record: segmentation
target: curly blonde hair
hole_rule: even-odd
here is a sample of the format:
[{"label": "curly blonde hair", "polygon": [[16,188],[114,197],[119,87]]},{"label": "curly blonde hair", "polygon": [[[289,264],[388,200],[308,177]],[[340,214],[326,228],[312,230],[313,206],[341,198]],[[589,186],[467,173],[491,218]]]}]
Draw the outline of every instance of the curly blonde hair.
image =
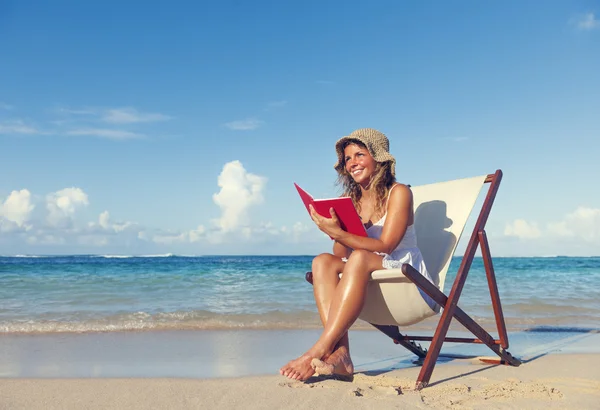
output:
[{"label": "curly blonde hair", "polygon": [[[376,201],[375,214],[384,214],[384,207],[390,188],[397,182],[392,170],[393,163],[390,160],[385,162],[376,162],[376,168],[370,182],[370,188],[375,190]],[[343,191],[342,196],[346,196],[351,198],[359,213],[361,212],[360,201],[362,196],[362,192],[358,183],[356,183],[350,174],[346,169],[345,162],[342,157],[343,166],[337,169],[338,175],[337,184],[341,186]],[[353,139],[347,139],[342,146],[342,152],[349,145],[355,144],[364,149],[369,149],[361,141]]]}]

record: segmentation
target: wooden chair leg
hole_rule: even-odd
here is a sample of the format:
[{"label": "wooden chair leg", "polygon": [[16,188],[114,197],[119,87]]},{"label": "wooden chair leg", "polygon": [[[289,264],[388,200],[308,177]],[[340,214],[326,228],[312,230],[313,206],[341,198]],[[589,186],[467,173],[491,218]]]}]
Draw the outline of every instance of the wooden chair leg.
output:
[{"label": "wooden chair leg", "polygon": [[[455,318],[481,341],[481,343],[485,344],[501,358],[504,363],[517,366],[521,364],[519,360],[515,358],[501,346],[497,344],[492,336],[468,315],[461,309],[457,305],[458,301],[454,298],[448,297],[436,287],[424,278],[418,271],[406,263],[402,268],[404,274],[420,288],[431,297],[439,304],[444,307],[444,309],[433,338],[417,381],[416,388],[421,389],[427,386],[439,355],[441,348],[446,336],[452,318]],[[462,289],[461,285],[455,295],[459,296]],[[464,275],[463,281],[467,278]]]},{"label": "wooden chair leg", "polygon": [[485,269],[495,317],[499,338],[501,342],[501,346],[506,350],[509,346],[507,332],[496,279],[488,241],[487,240],[487,236],[485,230],[479,231],[479,242]]},{"label": "wooden chair leg", "polygon": [[427,350],[422,348],[420,345],[413,342],[409,340],[406,340],[399,330],[398,326],[388,325],[377,325],[371,323],[372,327],[373,326],[391,338],[395,343],[400,345],[404,347],[411,352],[416,355],[421,359],[425,358],[427,354]]}]

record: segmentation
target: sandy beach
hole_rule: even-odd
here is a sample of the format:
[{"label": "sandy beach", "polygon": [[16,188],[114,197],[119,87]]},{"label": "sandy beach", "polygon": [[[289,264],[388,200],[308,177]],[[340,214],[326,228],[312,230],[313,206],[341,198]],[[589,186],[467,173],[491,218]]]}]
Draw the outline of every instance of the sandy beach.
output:
[{"label": "sandy beach", "polygon": [[429,388],[415,392],[414,385],[420,367],[413,363],[413,356],[374,331],[356,331],[352,333],[356,370],[355,379],[351,383],[314,376],[306,382],[291,381],[277,374],[277,367],[301,350],[303,345],[316,335],[312,331],[142,332],[1,336],[0,341],[0,409],[127,409],[250,408],[261,409],[286,408],[435,408],[447,409],[492,408],[526,408],[595,409],[600,401],[600,335],[597,330],[573,329],[557,332],[520,332],[512,335],[512,352],[525,362],[518,368],[485,364],[470,355],[490,356],[482,346],[448,345],[447,354],[438,361]]},{"label": "sandy beach", "polygon": [[255,409],[296,408],[365,408],[432,408],[449,409],[462,408],[595,409],[600,401],[600,354],[586,355],[555,354],[538,358],[517,368],[464,363],[439,365],[436,369],[431,386],[419,392],[413,389],[418,367],[387,372],[367,372],[357,374],[353,383],[327,379],[313,378],[306,382],[290,381],[281,376],[267,376],[194,380],[190,379],[6,379],[0,381],[0,409],[185,409],[190,408]]}]

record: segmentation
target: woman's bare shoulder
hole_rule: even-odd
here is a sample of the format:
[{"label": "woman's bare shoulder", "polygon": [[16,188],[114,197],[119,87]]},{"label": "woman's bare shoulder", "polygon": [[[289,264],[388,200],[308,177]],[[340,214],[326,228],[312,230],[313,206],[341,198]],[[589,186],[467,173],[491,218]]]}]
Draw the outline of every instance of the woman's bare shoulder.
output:
[{"label": "woman's bare shoulder", "polygon": [[390,195],[395,196],[404,196],[408,195],[410,197],[412,196],[412,192],[409,185],[404,184],[400,183],[395,183],[390,189],[391,192]]},{"label": "woman's bare shoulder", "polygon": [[389,198],[389,205],[396,206],[409,206],[412,202],[412,192],[409,186],[401,183],[397,183],[391,187]]}]

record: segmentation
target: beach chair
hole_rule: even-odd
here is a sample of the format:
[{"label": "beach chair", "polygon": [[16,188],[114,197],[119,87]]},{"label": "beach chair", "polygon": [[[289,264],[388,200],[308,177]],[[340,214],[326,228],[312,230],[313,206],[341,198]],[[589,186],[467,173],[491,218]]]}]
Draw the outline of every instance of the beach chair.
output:
[{"label": "beach chair", "polygon": [[[414,221],[418,244],[423,256],[427,269],[433,280],[433,285],[410,265],[404,264],[401,269],[378,270],[373,272],[368,286],[365,304],[359,318],[368,322],[419,357],[423,364],[416,383],[416,388],[420,390],[428,385],[443,343],[448,342],[485,344],[500,358],[486,362],[518,366],[522,363],[507,351],[509,343],[491,256],[485,230],[486,223],[502,178],[501,169],[493,174],[420,186],[412,187],[415,213]],[[478,246],[480,247],[490,292],[499,338],[495,339],[457,305]],[[485,183],[490,185],[448,297],[443,292],[445,279],[452,258],[468,218]],[[441,312],[434,336],[411,336],[400,333],[399,326],[410,326]],[[476,338],[447,337],[448,330],[453,317],[473,334]],[[437,304],[434,310],[423,299],[420,290],[430,296]],[[425,350],[414,341],[431,341],[429,349]],[[312,283],[312,272],[307,272],[306,279]]]}]

